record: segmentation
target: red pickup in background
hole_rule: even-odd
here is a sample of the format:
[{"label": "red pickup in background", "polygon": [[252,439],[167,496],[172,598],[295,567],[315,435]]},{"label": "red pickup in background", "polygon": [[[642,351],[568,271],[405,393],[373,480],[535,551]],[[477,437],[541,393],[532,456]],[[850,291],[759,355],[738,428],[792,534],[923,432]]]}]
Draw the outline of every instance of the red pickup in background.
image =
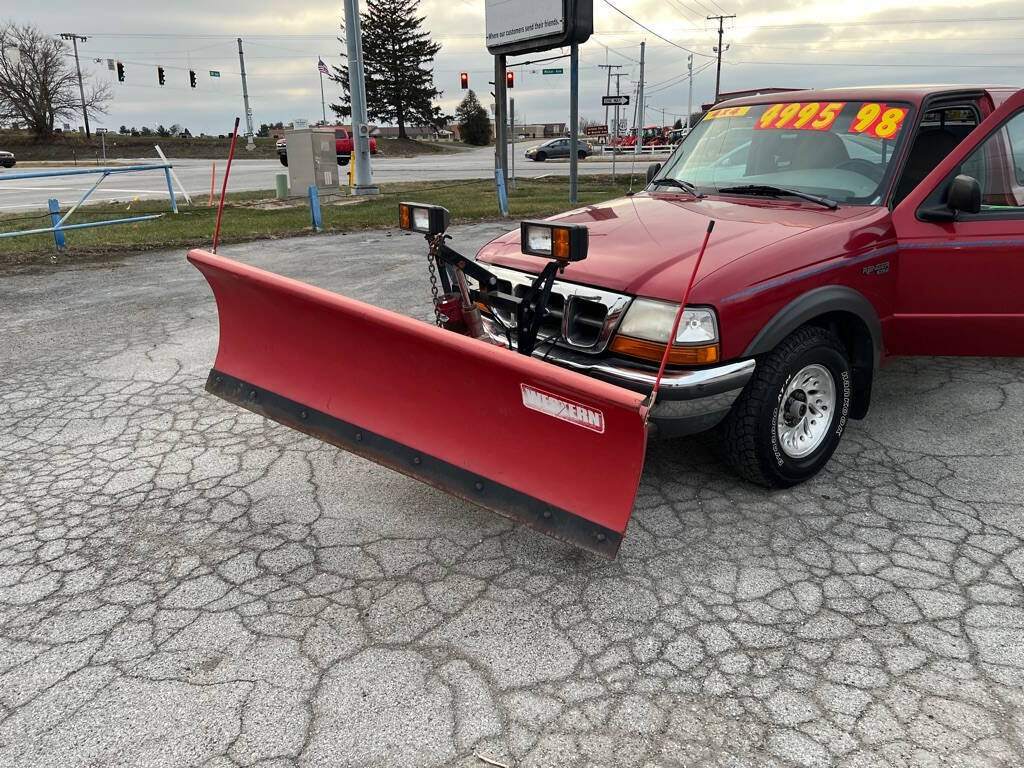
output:
[{"label": "red pickup in background", "polygon": [[[344,166],[348,165],[354,146],[353,141],[346,129],[341,127],[335,127],[336,151],[338,164]],[[287,167],[288,163],[287,156],[287,147],[285,138],[280,138],[276,144],[276,150],[282,165]],[[375,138],[369,138],[371,155],[377,154],[377,144]]]}]

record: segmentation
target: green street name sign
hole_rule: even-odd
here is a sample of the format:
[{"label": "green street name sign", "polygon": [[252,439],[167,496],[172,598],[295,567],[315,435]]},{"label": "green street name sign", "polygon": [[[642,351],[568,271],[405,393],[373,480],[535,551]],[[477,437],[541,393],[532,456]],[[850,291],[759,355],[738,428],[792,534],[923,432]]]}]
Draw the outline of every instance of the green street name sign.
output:
[{"label": "green street name sign", "polygon": [[211,77],[215,77],[219,78],[221,76],[219,71],[211,70],[209,72],[209,76]]},{"label": "green street name sign", "polygon": [[559,75],[564,74],[564,68],[546,68],[542,70],[542,75]]}]

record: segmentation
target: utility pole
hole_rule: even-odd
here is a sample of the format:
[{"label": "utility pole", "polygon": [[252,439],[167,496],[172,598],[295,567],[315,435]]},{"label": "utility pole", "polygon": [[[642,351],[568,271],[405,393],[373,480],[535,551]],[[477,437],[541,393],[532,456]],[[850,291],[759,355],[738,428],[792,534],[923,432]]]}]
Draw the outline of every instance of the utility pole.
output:
[{"label": "utility pole", "polygon": [[690,129],[690,123],[692,111],[693,79],[693,54],[691,53],[688,57],[688,75],[689,89],[687,113],[685,126],[688,133]]},{"label": "utility pole", "polygon": [[635,145],[635,154],[642,154],[643,136],[643,124],[645,120],[644,87],[645,59],[645,52],[646,42],[642,40],[640,54],[640,76],[638,88],[638,102],[639,118],[637,122],[637,141]]},{"label": "utility pole", "polygon": [[247,150],[251,151],[255,148],[252,116],[252,112],[250,108],[247,87],[246,71],[245,70],[242,37],[237,38],[243,97],[245,115],[246,119],[247,133]]},{"label": "utility pole", "polygon": [[[623,65],[610,65],[606,63],[605,65],[598,65],[599,68],[604,68],[608,70],[607,76],[606,95],[610,97],[611,93],[610,87],[613,74],[612,69],[621,69]],[[609,111],[609,107],[606,105],[605,124],[607,128],[608,125]]]},{"label": "utility pole", "polygon": [[716,84],[715,95],[715,102],[717,103],[719,99],[720,89],[721,64],[723,49],[724,20],[737,18],[735,15],[722,15],[714,16],[708,15],[707,20],[718,20],[719,24],[718,33],[717,62]]},{"label": "utility pole", "polygon": [[352,192],[356,194],[379,195],[379,189],[373,182],[370,154],[370,144],[365,89],[365,79],[358,0],[345,0],[344,5],[350,80],[350,98],[352,114],[353,151],[350,162],[355,163]]},{"label": "utility pole", "polygon": [[[614,115],[612,165],[612,184],[614,188],[616,180],[616,164],[618,149],[620,106],[616,103]],[[625,73],[615,73],[616,83],[616,96],[621,94],[620,82]]]},{"label": "utility pole", "polygon": [[73,45],[78,81],[86,135],[87,137],[91,136],[90,131],[89,122],[84,94],[84,88],[82,75],[80,67],[77,45],[77,41],[87,42],[87,37],[78,35],[73,33],[61,33],[60,36],[62,40],[71,40]]}]

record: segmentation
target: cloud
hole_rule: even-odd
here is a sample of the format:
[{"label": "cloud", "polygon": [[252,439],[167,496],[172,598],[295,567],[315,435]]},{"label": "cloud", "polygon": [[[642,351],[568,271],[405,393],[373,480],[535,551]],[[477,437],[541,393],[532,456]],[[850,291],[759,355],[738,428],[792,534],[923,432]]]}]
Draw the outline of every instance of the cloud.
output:
[{"label": "cloud", "polygon": [[[274,0],[172,0],[162,3],[140,3],[135,0],[105,0],[101,6],[69,0],[52,0],[47,3],[19,4],[11,20],[34,23],[51,33],[72,31],[93,36],[80,48],[84,69],[112,82],[115,92],[106,126],[181,123],[196,132],[224,133],[243,111],[236,38],[243,36],[251,100],[255,123],[319,117],[321,110],[316,57],[338,65],[342,46],[334,39],[342,13],[340,5]],[[1016,82],[1024,62],[1024,22],[929,23],[935,19],[1024,17],[1018,1],[962,4],[962,0],[946,0],[898,5],[880,0],[860,0],[855,4],[833,0],[722,0],[721,6],[739,17],[728,22],[721,89],[730,90],[777,85],[800,87],[921,81],[974,82]],[[584,116],[603,119],[600,98],[607,84],[604,62],[623,65],[622,90],[631,93],[639,77],[639,43],[647,39],[648,118],[682,115],[687,109],[686,53],[637,27],[600,0],[595,0],[595,36],[581,50],[581,111]],[[469,71],[471,86],[486,100],[494,64],[484,48],[484,0],[421,0],[427,28],[443,47],[435,62],[435,82],[443,92],[442,105],[450,114],[460,100],[459,72]],[[614,4],[670,40],[697,52],[695,69],[711,61],[718,25],[703,18],[713,0],[613,0]],[[517,67],[516,99],[519,118],[530,121],[566,121],[569,77],[540,74],[541,65]],[[694,77],[694,105],[714,97],[714,66]],[[106,58],[125,60],[128,80],[122,86],[106,68]],[[162,89],[156,83],[156,65],[166,67],[168,84]],[[188,68],[199,73],[198,89],[188,88]],[[335,84],[325,81],[328,103],[339,96]],[[568,68],[568,59],[548,66]],[[210,78],[209,70],[219,70],[221,78]]]}]

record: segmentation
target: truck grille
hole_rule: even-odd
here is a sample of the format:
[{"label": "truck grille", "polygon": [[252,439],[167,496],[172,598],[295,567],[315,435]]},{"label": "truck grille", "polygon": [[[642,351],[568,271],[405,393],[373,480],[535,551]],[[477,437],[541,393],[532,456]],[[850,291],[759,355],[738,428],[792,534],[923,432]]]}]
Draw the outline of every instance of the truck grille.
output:
[{"label": "truck grille", "polygon": [[[628,296],[573,283],[555,280],[547,313],[542,323],[539,335],[544,339],[559,338],[559,345],[595,354],[603,352],[616,328],[630,301]],[[486,268],[498,277],[498,292],[523,297],[534,279],[533,275],[488,264]],[[508,327],[515,329],[515,319],[509,312],[498,310],[498,318]]]}]

